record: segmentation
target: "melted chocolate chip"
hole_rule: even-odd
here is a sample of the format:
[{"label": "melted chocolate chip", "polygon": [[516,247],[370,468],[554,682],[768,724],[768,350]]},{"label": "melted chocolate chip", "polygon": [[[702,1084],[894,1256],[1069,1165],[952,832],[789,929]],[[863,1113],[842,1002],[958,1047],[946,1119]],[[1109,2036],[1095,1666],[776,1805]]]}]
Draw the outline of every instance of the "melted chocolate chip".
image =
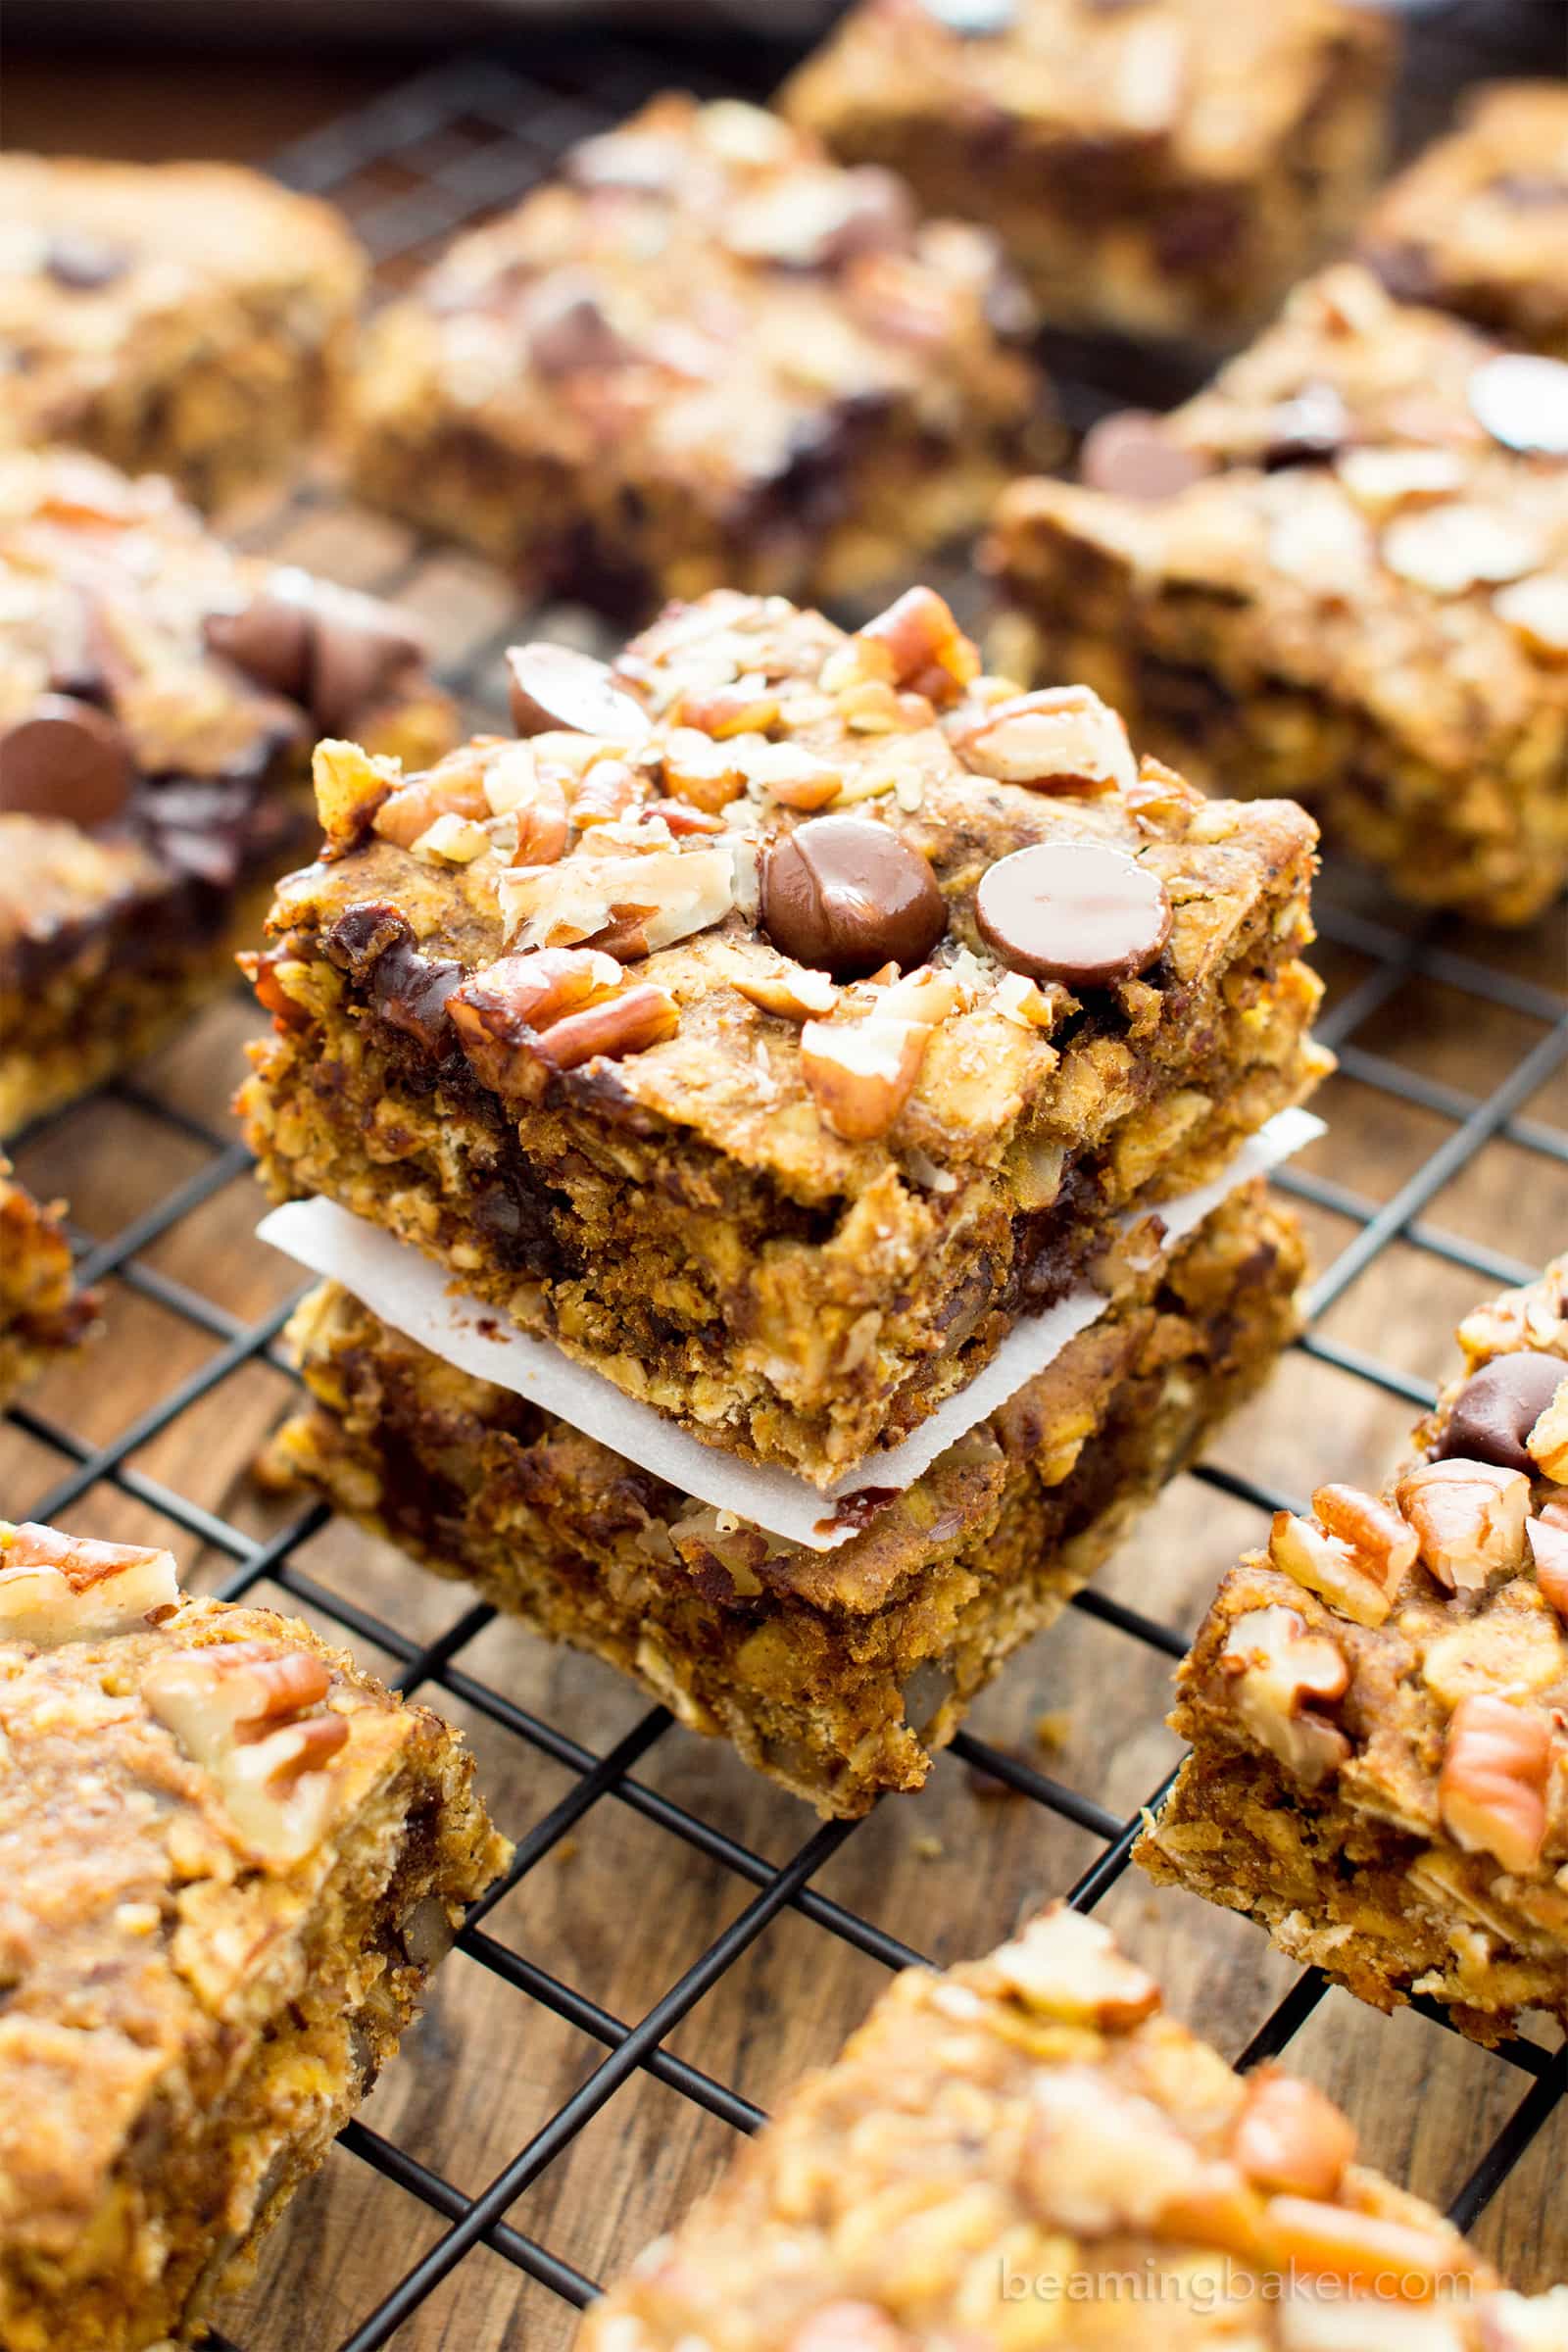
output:
[{"label": "melted chocolate chip", "polygon": [[1527,353],[1506,353],[1485,363],[1471,373],[1467,389],[1469,406],[1478,422],[1500,444],[1523,454],[1568,457],[1568,364]]},{"label": "melted chocolate chip", "polygon": [[124,249],[88,232],[60,231],[50,241],[43,264],[46,273],[58,284],[70,291],[97,291],[117,281],[129,267],[129,255]]},{"label": "melted chocolate chip", "polygon": [[828,816],[807,822],[774,843],[761,865],[761,925],[774,945],[801,963],[845,980],[868,974],[891,960],[909,970],[922,962],[946,930],[947,906],[926,860],[883,824],[848,816]]},{"label": "melted chocolate chip", "polygon": [[1169,437],[1161,418],[1152,412],[1128,409],[1101,418],[1086,436],[1079,458],[1079,476],[1087,486],[1125,498],[1152,502],[1169,498],[1204,475],[1208,469],[1203,460]]},{"label": "melted chocolate chip", "polygon": [[864,1528],[890,1503],[898,1499],[901,1490],[890,1487],[871,1485],[846,1493],[836,1499],[832,1516],[814,1523],[813,1532],[822,1536],[841,1533],[847,1529],[858,1532]]},{"label": "melted chocolate chip", "polygon": [[1134,976],[1154,960],[1166,942],[1172,917],[1169,900],[1160,878],[1125,853],[1101,842],[1063,841],[1034,845],[1004,858],[981,877],[975,904],[976,920],[983,937],[1004,963],[1037,979],[1057,980],[1072,988],[1103,987]]},{"label": "melted chocolate chip", "polygon": [[387,947],[374,967],[372,989],[377,1010],[390,1025],[412,1037],[429,1054],[442,1057],[456,1043],[447,1002],[467,975],[456,960],[426,956],[406,940]]},{"label": "melted chocolate chip", "polygon": [[1473,1376],[1459,1392],[1437,1450],[1437,1458],[1477,1460],[1538,1476],[1540,1471],[1523,1443],[1568,1373],[1568,1364],[1558,1357],[1536,1351],[1520,1351],[1495,1357]]},{"label": "melted chocolate chip", "polygon": [[527,294],[521,307],[531,364],[540,373],[548,376],[620,365],[631,355],[631,348],[614,326],[594,289],[577,275],[560,271],[540,281]]},{"label": "melted chocolate chip", "polygon": [[536,642],[507,651],[512,716],[519,736],[527,737],[549,731],[567,730],[630,745],[639,743],[650,733],[650,723],[640,705],[615,686],[608,664],[563,645]]},{"label": "melted chocolate chip", "polygon": [[377,601],[292,567],[279,567],[247,606],[237,612],[210,615],[204,627],[208,646],[259,684],[304,705],[318,727],[328,734],[348,733],[396,692],[424,661],[423,641],[401,613]]},{"label": "melted chocolate chip", "polygon": [[131,760],[124,734],[115,719],[89,704],[62,695],[46,695],[0,736],[0,810],[59,818],[88,830],[111,823],[124,810],[132,785]]}]

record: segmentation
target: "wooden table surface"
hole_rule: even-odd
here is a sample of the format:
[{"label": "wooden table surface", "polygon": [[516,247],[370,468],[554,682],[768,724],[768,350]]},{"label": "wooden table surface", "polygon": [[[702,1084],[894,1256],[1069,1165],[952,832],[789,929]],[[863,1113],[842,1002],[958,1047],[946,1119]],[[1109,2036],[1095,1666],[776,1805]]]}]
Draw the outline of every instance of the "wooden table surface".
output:
[{"label": "wooden table surface", "polygon": [[[613,1794],[600,1800],[486,1924],[500,1941],[626,2023],[640,2018],[749,1901],[750,1886]],[[886,1804],[819,1872],[813,1885],[939,1963],[984,1951],[1095,1858],[1098,1839],[1031,1802],[1002,1795],[950,1756],[920,1795]],[[366,2121],[467,2193],[483,2187],[597,2064],[602,2045],[461,1953],[442,1970],[422,2020],[367,2108]],[[216,1356],[223,1314],[252,1322],[295,1289],[293,1269],[254,1240],[259,1198],[239,1171],[141,1253],[140,1263],[220,1310],[207,1332],[120,1276],[107,1284],[108,1337],[28,1400],[41,1421],[95,1445],[114,1438]],[[1527,2077],[1416,2015],[1381,2017],[1336,1991],[1314,2013],[1289,2057],[1350,2109],[1367,2158],[1440,2203],[1453,2195],[1528,2087]],[[1090,1617],[1074,1611],[1013,1662],[975,1710],[970,1727],[1121,1815],[1135,1807],[1175,1760],[1164,1662]],[[149,1106],[158,1103],[220,1129],[255,1016],[237,998],[216,1006],[123,1089],[80,1105],[20,1152],[21,1172],[43,1193],[67,1193],[83,1234],[103,1240],[212,1161],[208,1147]],[[735,2146],[731,2129],[639,2072],[512,2209],[511,2222],[596,2279],[610,2276],[711,2180]],[[253,2352],[335,2346],[444,2225],[425,2205],[339,2148],[273,2236],[255,2288],[223,2315],[227,2334]],[[790,1908],[669,2036],[669,2048],[764,2106],[836,2048],[886,1980],[880,1964]],[[1217,1442],[1212,1459],[1295,1496],[1328,1477],[1376,1484],[1411,1420],[1411,1407],[1298,1351]],[[1235,2054],[1294,1977],[1251,1927],[1127,1875],[1103,1912],[1164,1980],[1172,2008]],[[507,587],[467,558],[416,550],[397,525],[317,503],[265,526],[266,543],[358,585],[399,580],[450,658],[490,640],[512,611]],[[284,1525],[299,1507],[261,1493],[248,1466],[292,1393],[284,1372],[253,1360],[215,1387],[127,1464],[257,1537]],[[1411,977],[1353,1034],[1352,1046],[1474,1097],[1486,1094],[1547,1028],[1435,978]],[[1428,1250],[1396,1242],[1323,1319],[1323,1334],[1417,1380],[1437,1380],[1451,1363],[1451,1325],[1491,1286]],[[1174,1624],[1195,1626],[1220,1573],[1260,1533],[1256,1511],[1184,1476],[1105,1570],[1102,1589]],[[1537,1263],[1568,1242],[1562,1171],[1510,1141],[1491,1139],[1426,1209],[1431,1227],[1522,1263]],[[403,2352],[552,2352],[570,2338],[567,2306],[489,2250],[479,2249],[396,2335]],[[462,1666],[600,1754],[641,1718],[645,1702],[609,1671],[495,1622],[463,1651]],[[1382,1092],[1359,1064],[1319,1098],[1332,1130],[1302,1164],[1373,1201],[1386,1200],[1453,1130],[1453,1120]],[[775,1863],[807,1841],[812,1819],[718,1746],[669,1729],[638,1763],[635,1778]],[[1568,2273],[1568,2113],[1558,2110],[1479,2226],[1480,2244],[1522,2283],[1541,2286]],[[330,1524],[302,1546],[298,1563],[322,1585],[420,1641],[457,1623],[465,1597],[345,1526]],[[576,1774],[446,1693],[435,1698],[468,1735],[497,1819],[519,1838],[574,1786]],[[1561,910],[1531,933],[1498,940],[1453,928],[1444,944],[1556,991],[1568,965]],[[30,1515],[68,1466],[55,1447],[15,1421],[0,1428],[0,1471],[8,1515]],[[170,1542],[171,1522],[107,1479],[73,1507],[71,1525],[111,1539]],[[1367,957],[1325,943],[1318,956],[1336,1005],[1367,975]],[[175,1551],[198,1587],[220,1582],[232,1561],[174,1530]],[[1353,1237],[1352,1220],[1312,1208],[1305,1215],[1320,1267]],[[1524,1109],[1568,1130],[1568,1074],[1559,1065]],[[1329,869],[1324,899],[1390,916],[1375,894]],[[48,119],[39,95],[12,83],[9,133]],[[365,1663],[392,1673],[397,1661],[359,1642]]]}]

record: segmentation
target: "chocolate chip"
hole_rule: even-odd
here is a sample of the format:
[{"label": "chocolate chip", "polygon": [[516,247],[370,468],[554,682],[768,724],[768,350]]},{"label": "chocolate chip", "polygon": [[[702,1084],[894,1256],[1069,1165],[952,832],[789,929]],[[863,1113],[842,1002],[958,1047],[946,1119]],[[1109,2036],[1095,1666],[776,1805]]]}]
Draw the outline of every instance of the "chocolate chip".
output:
[{"label": "chocolate chip", "polygon": [[1079,476],[1087,486],[1125,498],[1154,502],[1173,496],[1209,471],[1203,460],[1172,439],[1157,414],[1130,408],[1099,419],[1085,438],[1079,458]]},{"label": "chocolate chip", "polygon": [[1568,1373],[1568,1364],[1558,1357],[1536,1351],[1519,1351],[1494,1358],[1474,1375],[1459,1392],[1437,1449],[1437,1458],[1477,1460],[1538,1476],[1540,1471],[1523,1443]]},{"label": "chocolate chip", "polygon": [[891,960],[909,970],[922,962],[946,930],[947,906],[926,860],[883,824],[847,816],[830,816],[808,821],[774,843],[761,865],[761,924],[772,944],[799,962],[845,980],[870,973]]},{"label": "chocolate chip", "polygon": [[631,347],[613,326],[595,289],[576,274],[559,273],[543,279],[528,291],[521,312],[532,366],[546,377],[583,369],[617,366],[631,356]]},{"label": "chocolate chip", "polygon": [[650,723],[640,705],[615,686],[608,664],[566,646],[540,641],[507,651],[512,715],[518,734],[525,737],[556,730],[577,732],[628,745],[640,743],[650,732]]},{"label": "chocolate chip", "polygon": [[424,659],[423,640],[401,613],[378,601],[289,566],[272,571],[265,587],[240,612],[211,614],[204,627],[208,646],[261,685],[305,705],[317,724],[327,734],[346,734],[392,695]]},{"label": "chocolate chip", "polygon": [[209,650],[232,662],[255,682],[293,700],[303,701],[310,677],[311,622],[308,603],[285,592],[264,591],[238,612],[210,613],[203,628]]},{"label": "chocolate chip", "polygon": [[1170,931],[1171,906],[1161,880],[1124,852],[1095,841],[1044,842],[1013,853],[987,869],[978,886],[974,910],[981,934],[1004,963],[1037,979],[1056,980],[1075,988],[1106,986],[1141,972],[1158,956]]},{"label": "chocolate chip", "polygon": [[1302,463],[1325,463],[1337,455],[1354,437],[1354,422],[1337,386],[1325,380],[1307,380],[1291,400],[1278,404],[1270,418],[1270,437],[1261,459],[1266,468],[1275,469]]},{"label": "chocolate chip", "polygon": [[1470,410],[1485,430],[1503,446],[1522,453],[1568,457],[1568,364],[1532,354],[1508,353],[1490,360],[1472,372],[1467,388]]},{"label": "chocolate chip", "polygon": [[132,767],[126,740],[117,720],[90,705],[63,695],[46,695],[0,736],[0,810],[53,817],[89,829],[110,823],[124,809],[132,784]]},{"label": "chocolate chip", "polygon": [[129,254],[122,248],[88,232],[60,231],[50,240],[43,266],[50,278],[70,291],[95,291],[115,282],[129,267]]}]

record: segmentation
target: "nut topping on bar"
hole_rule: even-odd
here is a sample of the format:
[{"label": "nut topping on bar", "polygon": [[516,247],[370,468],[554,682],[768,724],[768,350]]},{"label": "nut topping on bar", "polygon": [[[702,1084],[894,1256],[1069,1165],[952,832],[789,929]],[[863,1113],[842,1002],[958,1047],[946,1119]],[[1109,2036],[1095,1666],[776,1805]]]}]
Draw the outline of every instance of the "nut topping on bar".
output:
[{"label": "nut topping on bar", "polygon": [[1045,688],[994,704],[987,713],[953,739],[965,765],[978,773],[1047,791],[1095,793],[1132,787],[1138,774],[1123,720],[1086,686]]},{"label": "nut topping on bar", "polygon": [[1161,1994],[1154,1978],[1121,1954],[1109,1930],[1101,1922],[1063,1905],[1031,1925],[1024,1935],[995,1951],[983,1966],[987,1975],[1033,2009],[1069,2022],[1089,2024],[1108,2033],[1123,2033],[1135,2028],[1160,2008]]},{"label": "nut topping on bar", "polygon": [[648,718],[638,704],[614,686],[609,666],[584,653],[546,641],[511,649],[507,656],[512,713],[519,737],[530,737],[559,729],[599,738],[628,747],[643,742],[649,731]]},{"label": "nut topping on bar", "polygon": [[0,1639],[29,1642],[46,1649],[68,1642],[93,1642],[140,1628],[179,1602],[176,1564],[168,1550],[121,1545],[66,1536],[32,1522],[13,1527],[0,1524]]},{"label": "nut topping on bar", "polygon": [[179,1651],[149,1669],[142,1686],[151,1712],[171,1730],[191,1758],[213,1774],[237,1827],[261,1854],[281,1864],[299,1858],[321,1838],[334,1801],[334,1789],[323,1769],[350,1740],[349,1723],[341,1713],[308,1714],[329,1694],[332,1678],[323,1660],[311,1654],[243,1641]]},{"label": "nut topping on bar", "polygon": [[[1527,2009],[1568,2020],[1568,1494],[1551,1432],[1568,1390],[1568,1260],[1556,1261],[1540,1280],[1475,1310],[1459,1328],[1465,1362],[1415,1432],[1412,1455],[1376,1497],[1332,1485],[1316,1491],[1311,1521],[1280,1514],[1267,1554],[1252,1554],[1229,1572],[1178,1678],[1181,1700],[1171,1724],[1194,1743],[1165,1806],[1136,1850],[1147,1869],[1263,1921],[1280,1946],[1383,2008],[1424,1993],[1448,2003],[1461,2030],[1493,2042]],[[1295,1620],[1269,1646],[1279,1663],[1273,1690],[1255,1678],[1259,1630]],[[1329,1736],[1326,1748],[1292,1737],[1315,1717]],[[1289,1664],[1302,1657],[1316,1670],[1293,1689]]]},{"label": "nut topping on bar", "polygon": [[1469,402],[1476,418],[1497,442],[1522,454],[1568,457],[1568,364],[1528,353],[1505,353],[1479,368],[1469,381]]},{"label": "nut topping on bar", "polygon": [[1443,1825],[1466,1851],[1488,1850],[1510,1872],[1529,1872],[1539,1860],[1547,1823],[1545,1792],[1553,1755],[1551,1719],[1539,1709],[1483,1693],[1462,1696],[1450,1717],[1439,1787]]},{"label": "nut topping on bar", "polygon": [[1316,2199],[1333,2199],[1355,2153],[1357,2134],[1348,2119],[1317,2087],[1270,2066],[1261,2066],[1247,2077],[1245,2099],[1232,2131],[1230,2152],[1249,2180],[1270,2191]]},{"label": "nut topping on bar", "polygon": [[1494,1576],[1516,1572],[1525,1558],[1525,1525],[1532,1495],[1528,1476],[1493,1463],[1445,1457],[1413,1469],[1396,1488],[1396,1502],[1416,1532],[1421,1561],[1449,1592],[1472,1592],[1483,1590]]}]

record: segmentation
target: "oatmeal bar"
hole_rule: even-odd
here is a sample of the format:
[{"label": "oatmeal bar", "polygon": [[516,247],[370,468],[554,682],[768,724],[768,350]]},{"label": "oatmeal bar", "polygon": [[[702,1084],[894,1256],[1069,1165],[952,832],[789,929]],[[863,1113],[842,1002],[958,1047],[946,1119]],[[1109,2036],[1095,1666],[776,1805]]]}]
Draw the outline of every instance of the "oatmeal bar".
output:
[{"label": "oatmeal bar", "polygon": [[0,1410],[56,1357],[76,1348],[92,1331],[99,1311],[96,1295],[76,1289],[71,1247],[61,1219],[63,1204],[42,1205],[16,1177],[9,1158],[0,1151]]},{"label": "oatmeal bar", "polygon": [[307,758],[317,733],[359,728],[377,749],[421,762],[453,741],[452,708],[426,675],[419,641],[400,612],[293,570],[233,554],[155,476],[132,481],[94,458],[18,453],[0,458],[0,1135],[91,1086],[156,1042],[190,1004],[230,975],[232,946],[259,926],[271,881],[308,844]]},{"label": "oatmeal bar", "polygon": [[1257,2352],[1554,2352],[1568,2324],[1568,2289],[1533,2301],[1502,2289],[1487,2264],[1434,2209],[1357,2162],[1354,2126],[1318,2088],[1270,2065],[1244,2077],[1163,2011],[1158,1985],[1097,1920],[1054,1906],[988,1957],[939,1974],[917,1967],[900,1974],[835,2062],[798,2086],[718,2184],[588,2313],[578,2352],[684,2352],[706,2343],[733,2352],[1193,2352],[1209,2345]]},{"label": "oatmeal bar", "polygon": [[327,207],[240,168],[206,162],[152,166],[12,154],[0,165],[0,445],[71,443],[133,471],[165,471],[204,508],[220,503],[245,483],[292,466],[318,425],[346,363],[365,275],[365,260],[343,221]]},{"label": "oatmeal bar", "polygon": [[1199,1447],[1219,1416],[1257,1383],[1294,1331],[1302,1258],[1298,1227],[1255,1183],[1218,1210],[1168,1260],[1125,1280],[1105,1313],[901,1495],[887,1494],[849,1543],[828,1553],[784,1542],[684,1494],[510,1391],[465,1373],[390,1328],[344,1290],[328,1283],[304,1301],[289,1330],[312,1401],[274,1440],[268,1468],[303,1481],[438,1572],[473,1583],[488,1601],[629,1673],[691,1729],[730,1739],[747,1760],[827,1814],[860,1814],[885,1790],[918,1788],[979,1689],[1095,1572],[1136,1513]]},{"label": "oatmeal bar", "polygon": [[887,166],[906,175],[926,206],[983,221],[995,231],[1052,324],[1229,342],[1269,313],[1285,289],[1349,234],[1382,157],[1396,38],[1388,19],[1338,0],[1275,0],[1268,7],[1225,8],[1198,0],[861,0],[784,90],[784,110],[847,162]]},{"label": "oatmeal bar", "polygon": [[1120,704],[1157,750],[1220,783],[1297,796],[1322,817],[1325,833],[1382,870],[1399,896],[1498,923],[1525,923],[1551,902],[1568,874],[1568,365],[1499,349],[1454,319],[1393,301],[1363,270],[1345,265],[1299,290],[1278,324],[1193,402],[1166,420],[1128,415],[1103,423],[1085,446],[1085,482],[1020,481],[1002,500],[986,557],[1024,623],[1009,658],[1052,675],[1083,675]]},{"label": "oatmeal bar", "polygon": [[446,1263],[461,1284],[707,1440],[830,1484],[884,1438],[902,1436],[967,1381],[1013,1326],[1073,1286],[1120,1213],[1205,1183],[1273,1112],[1308,1090],[1325,1063],[1306,1036],[1318,986],[1302,962],[1315,830],[1294,806],[1207,804],[1165,769],[1134,762],[1120,719],[1082,688],[1028,695],[987,677],[939,597],[917,588],[853,637],[815,613],[726,592],[670,611],[610,668],[548,643],[510,656],[519,743],[483,739],[403,785],[347,744],[317,756],[329,857],[281,887],[257,983],[275,1024],[241,1102],[274,1198],[322,1193]]},{"label": "oatmeal bar", "polygon": [[837,170],[812,142],[758,108],[669,95],[569,152],[562,174],[507,216],[457,241],[418,289],[378,318],[367,336],[354,398],[355,471],[363,494],[422,526],[458,537],[511,568],[529,592],[556,591],[639,620],[663,600],[723,585],[813,597],[856,596],[910,569],[926,552],[978,526],[993,496],[1032,447],[1046,463],[1056,447],[1031,363],[1008,345],[1031,321],[984,231],[950,221],[919,222],[905,189],[884,172]]},{"label": "oatmeal bar", "polygon": [[1429,149],[1388,187],[1366,222],[1360,249],[1388,285],[1401,297],[1457,313],[1511,342],[1568,361],[1568,85],[1544,80],[1493,85],[1471,96],[1458,130]]},{"label": "oatmeal bar", "polygon": [[471,1791],[472,1764],[439,1717],[396,1697],[295,1619],[179,1593],[172,1556],[24,1526],[0,1528],[0,2340],[9,2352],[132,2352],[198,2329],[215,2295],[243,2281],[256,2244],[372,2084],[470,1901],[504,1866],[510,1852]]},{"label": "oatmeal bar", "polygon": [[1171,1723],[1194,1743],[1170,1800],[1137,1850],[1147,1870],[1257,1919],[1282,1948],[1386,2010],[1416,1993],[1444,2001],[1462,2030],[1487,2042],[1503,2036],[1521,2010],[1544,2009],[1568,2026],[1568,1259],[1559,1260],[1534,1285],[1478,1309],[1459,1329],[1465,1368],[1415,1432],[1415,1451],[1377,1497],[1338,1484],[1316,1490],[1310,1517],[1277,1514],[1267,1548],[1229,1572],[1179,1678],[1180,1701]]}]

